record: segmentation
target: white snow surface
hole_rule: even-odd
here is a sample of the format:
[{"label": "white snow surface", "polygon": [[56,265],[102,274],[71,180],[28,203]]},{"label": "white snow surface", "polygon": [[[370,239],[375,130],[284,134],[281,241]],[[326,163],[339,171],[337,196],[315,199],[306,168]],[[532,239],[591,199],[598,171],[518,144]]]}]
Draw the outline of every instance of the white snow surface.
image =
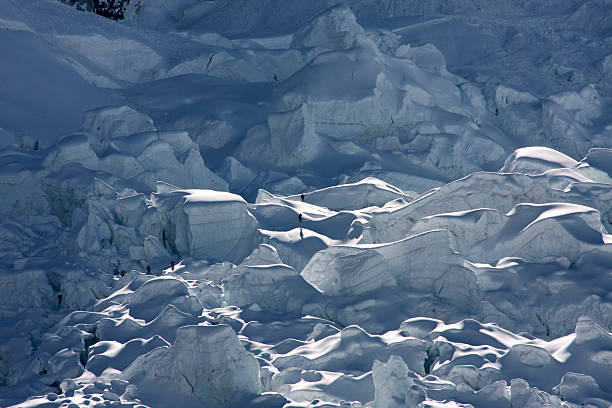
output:
[{"label": "white snow surface", "polygon": [[255,2],[182,0],[130,0],[124,21],[112,21],[53,0],[0,0],[0,371],[0,407],[162,407],[343,408],[442,407],[609,408],[612,404],[612,8],[610,1],[358,0],[263,0]]}]

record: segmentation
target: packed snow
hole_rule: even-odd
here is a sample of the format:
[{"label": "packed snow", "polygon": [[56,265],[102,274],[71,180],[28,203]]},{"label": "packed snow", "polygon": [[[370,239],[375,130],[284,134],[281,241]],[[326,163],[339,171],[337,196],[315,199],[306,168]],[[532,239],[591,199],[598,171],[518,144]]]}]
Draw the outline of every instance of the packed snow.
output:
[{"label": "packed snow", "polygon": [[542,407],[612,407],[612,4],[606,0],[520,1],[444,0],[328,1],[130,0],[123,21],[112,21],[55,0],[3,0],[0,4],[0,254],[0,407],[248,407],[437,408]]}]

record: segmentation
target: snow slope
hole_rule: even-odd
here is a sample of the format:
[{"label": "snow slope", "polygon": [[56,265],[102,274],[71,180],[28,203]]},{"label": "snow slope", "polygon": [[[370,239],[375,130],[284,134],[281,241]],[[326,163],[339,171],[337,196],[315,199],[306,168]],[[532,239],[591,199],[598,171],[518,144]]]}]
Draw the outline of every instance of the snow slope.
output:
[{"label": "snow slope", "polygon": [[612,405],[612,126],[609,1],[364,1],[260,2],[131,0],[125,22],[113,22],[51,0],[0,2],[0,73],[0,336],[0,407],[201,407],[608,407]]}]

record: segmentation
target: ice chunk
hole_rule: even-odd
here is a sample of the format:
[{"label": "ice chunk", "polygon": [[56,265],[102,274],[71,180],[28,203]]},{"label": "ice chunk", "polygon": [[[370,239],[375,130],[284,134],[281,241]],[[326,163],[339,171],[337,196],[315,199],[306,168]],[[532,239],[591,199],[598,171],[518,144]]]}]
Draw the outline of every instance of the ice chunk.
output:
[{"label": "ice chunk", "polygon": [[557,203],[547,204],[519,204],[508,213],[505,224],[498,232],[497,237],[493,237],[482,245],[476,256],[480,259],[489,262],[494,262],[505,256],[518,256],[528,261],[537,262],[552,258],[564,257],[569,260],[575,262],[583,253],[604,245],[599,212],[592,208],[575,204]]},{"label": "ice chunk", "polygon": [[146,201],[144,195],[134,191],[126,195],[122,195],[115,201],[113,210],[116,222],[121,225],[132,227],[136,227],[140,225],[143,219],[146,208]]},{"label": "ice chunk", "polygon": [[236,135],[236,130],[229,122],[222,120],[202,120],[200,115],[186,117],[178,121],[175,126],[191,129],[190,133],[197,144],[201,147],[219,149],[234,139]]},{"label": "ice chunk", "polygon": [[536,346],[524,344],[517,344],[511,348],[509,355],[518,359],[525,366],[537,368],[544,367],[550,365],[552,361],[552,357],[546,350]]},{"label": "ice chunk", "polygon": [[415,47],[407,45],[401,46],[397,51],[395,55],[402,58],[407,58],[413,60],[416,64],[418,66],[428,72],[442,74],[446,72],[446,61],[441,51],[432,43],[427,43],[421,46]]},{"label": "ice chunk", "polygon": [[197,299],[189,294],[188,289],[183,281],[169,276],[167,277],[161,277],[152,279],[146,282],[133,293],[129,296],[130,314],[134,317],[150,321],[157,317],[166,304],[171,304],[186,313],[197,316],[203,310]]},{"label": "ice chunk", "polygon": [[162,262],[166,263],[171,257],[167,249],[160,240],[155,237],[151,236],[147,236],[144,240],[144,257],[141,259],[146,259],[150,263]]},{"label": "ice chunk", "polygon": [[324,146],[320,138],[315,131],[312,117],[309,113],[307,106],[304,104],[299,107],[291,111],[270,115],[268,118],[268,125],[270,133],[270,141],[273,154],[279,160],[278,164],[294,166],[310,162],[318,158],[322,153]]},{"label": "ice chunk", "polygon": [[214,326],[187,326],[179,328],[176,341],[172,346],[158,348],[145,355],[138,358],[123,372],[123,376],[141,389],[160,392],[168,389],[183,395],[197,397],[205,404],[223,404],[240,395],[255,395],[261,392],[259,365],[254,357],[246,351],[231,328],[225,324]]},{"label": "ice chunk", "polygon": [[342,295],[357,294],[387,286],[397,286],[433,293],[461,307],[473,308],[478,304],[479,294],[474,274],[463,267],[463,260],[451,250],[448,233],[442,230],[434,230],[388,244],[331,247],[315,254],[302,272],[302,277],[328,295]]},{"label": "ice chunk", "polygon": [[597,182],[609,184],[612,184],[612,149],[602,148],[591,148],[584,159],[574,165],[573,168],[579,173]]},{"label": "ice chunk", "polygon": [[447,230],[450,234],[452,248],[461,254],[469,254],[475,244],[497,234],[503,226],[505,221],[503,215],[500,211],[492,209],[476,209],[472,210],[447,213],[424,217],[415,223],[411,230],[411,234],[416,234],[437,229],[442,229]]},{"label": "ice chunk", "polygon": [[341,403],[345,401],[369,401],[373,399],[374,393],[374,387],[371,374],[356,376],[335,372],[311,370],[304,370],[297,367],[291,367],[274,374],[270,381],[271,390],[279,392],[296,402],[310,402],[316,400],[332,403]]},{"label": "ice chunk", "polygon": [[52,150],[48,157],[45,160],[45,165],[53,169],[59,169],[64,165],[68,163],[74,162],[82,164],[86,168],[95,170],[100,166],[98,158],[91,148],[87,135],[83,134],[74,134],[62,138],[58,143],[56,149]]},{"label": "ice chunk", "polygon": [[400,330],[405,333],[409,336],[421,339],[426,339],[432,331],[438,327],[442,322],[436,319],[426,318],[414,318],[403,321],[400,325]]},{"label": "ice chunk", "polygon": [[597,117],[601,114],[601,97],[592,84],[583,88],[580,92],[570,91],[550,96],[550,100],[555,102],[568,112],[575,112],[574,114],[576,119],[583,124],[587,125],[591,125],[591,120]]},{"label": "ice chunk", "polygon": [[497,109],[500,111],[504,110],[508,105],[514,105],[522,103],[535,103],[539,101],[535,96],[528,92],[524,92],[516,90],[512,88],[502,85],[498,85],[495,92],[495,98]]},{"label": "ice chunk", "polygon": [[106,72],[119,79],[130,82],[140,82],[151,80],[160,69],[162,57],[150,47],[141,42],[130,38],[114,36],[110,38],[99,34],[85,35],[58,35],[58,39]]},{"label": "ice chunk", "polygon": [[149,145],[155,141],[159,140],[159,132],[155,131],[149,131],[129,135],[113,139],[110,141],[110,145],[119,152],[136,157]]},{"label": "ice chunk", "polygon": [[304,306],[308,303],[317,302],[320,294],[306,282],[296,270],[286,265],[278,265],[239,266],[234,273],[223,280],[224,293],[228,304],[233,304],[241,307],[256,304],[264,310],[270,310],[293,313],[301,313]]},{"label": "ice chunk", "polygon": [[0,296],[2,306],[10,308],[14,310],[20,310],[33,307],[39,307],[54,308],[57,303],[56,296],[45,271],[38,269],[16,271],[4,270],[0,272]]},{"label": "ice chunk", "polygon": [[368,38],[372,40],[378,47],[381,52],[391,55],[393,55],[396,51],[400,45],[401,40],[401,36],[391,31],[384,29],[369,29],[366,34]]},{"label": "ice chunk", "polygon": [[255,173],[245,166],[232,156],[225,157],[225,159],[223,168],[217,173],[228,182],[229,186],[233,192],[241,192],[246,190],[255,179],[257,177]]},{"label": "ice chunk", "polygon": [[576,344],[583,344],[588,342],[593,341],[599,338],[605,339],[610,344],[612,344],[612,336],[591,319],[586,316],[580,316],[576,325],[576,329],[575,330],[576,336],[575,340]]},{"label": "ice chunk", "polygon": [[344,49],[354,47],[361,36],[365,36],[365,31],[356,21],[356,17],[348,6],[336,6],[318,15],[295,33],[291,46],[295,48],[308,47],[322,47],[332,49]]},{"label": "ice chunk", "polygon": [[84,370],[83,366],[81,365],[79,353],[73,350],[67,349],[63,349],[52,356],[48,361],[48,368],[49,368],[47,376],[49,383],[55,382],[59,383],[66,378],[74,378],[80,376]]},{"label": "ice chunk", "polygon": [[118,107],[106,107],[89,110],[83,114],[82,128],[90,137],[90,144],[92,148],[98,155],[104,152],[109,145],[111,139],[128,136],[135,133],[155,130],[152,119],[146,115],[135,110],[128,106],[120,106]]},{"label": "ice chunk", "polygon": [[302,276],[318,289],[329,295],[339,296],[360,294],[387,286],[396,286],[397,282],[390,272],[386,261],[382,255],[374,249],[362,249],[347,247],[331,247],[315,254],[302,272]]},{"label": "ice chunk", "polygon": [[277,250],[273,246],[266,244],[260,244],[248,257],[243,260],[242,265],[251,266],[264,265],[268,265],[283,264],[280,258]]},{"label": "ice chunk", "polygon": [[375,398],[374,403],[377,408],[401,408],[410,406],[417,406],[427,398],[426,388],[421,385],[416,383],[409,375],[410,370],[402,358],[396,355],[392,355],[386,364],[375,359],[372,370],[375,389]]},{"label": "ice chunk", "polygon": [[247,209],[246,202],[239,196],[234,194],[209,190],[177,190],[167,194],[161,193],[154,194],[154,202],[161,214],[164,226],[165,233],[171,248],[178,253],[184,255],[196,255],[208,257],[214,260],[227,260],[238,263],[250,253],[254,247],[257,234],[257,222]]},{"label": "ice chunk", "polygon": [[602,397],[603,395],[597,382],[594,378],[588,375],[579,373],[569,372],[563,376],[560,384],[553,389],[563,400],[580,403],[584,401],[587,396],[592,397]]}]

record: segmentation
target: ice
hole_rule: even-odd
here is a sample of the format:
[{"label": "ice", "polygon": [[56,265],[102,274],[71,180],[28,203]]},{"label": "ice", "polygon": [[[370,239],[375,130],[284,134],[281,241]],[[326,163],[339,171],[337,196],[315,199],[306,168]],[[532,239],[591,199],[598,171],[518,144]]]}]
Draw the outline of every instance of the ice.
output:
[{"label": "ice", "polygon": [[172,305],[181,311],[195,316],[199,315],[202,309],[198,301],[195,297],[189,295],[188,289],[184,283],[176,279],[168,277],[159,277],[146,282],[128,297],[130,308],[130,312],[133,317],[147,321],[151,321],[159,315],[162,306],[167,303]]},{"label": "ice", "polygon": [[[542,261],[564,257],[575,263],[582,253],[588,252],[605,243],[601,233],[600,214],[590,207],[570,204],[552,203],[548,204],[519,204],[504,216],[498,211],[490,209],[481,209],[462,212],[443,214],[427,217],[415,224],[411,230],[416,233],[438,228],[443,228],[449,231],[453,240],[453,248],[470,260],[478,260],[495,264],[500,258],[518,256],[530,262]],[[560,246],[559,242],[568,242],[568,247]],[[502,245],[500,237],[504,237]]]},{"label": "ice", "polygon": [[259,265],[253,266],[241,265],[229,276],[222,281],[226,302],[242,307],[246,307],[255,304],[264,309],[288,313],[303,313],[316,307],[311,304],[319,300],[319,293],[307,283],[296,270],[288,266],[279,264]]},{"label": "ice", "polygon": [[408,367],[401,357],[392,354],[386,364],[375,359],[372,371],[375,389],[375,396],[374,403],[376,407],[387,408],[392,408],[410,406],[416,406],[423,402],[427,397],[426,392],[422,386],[418,386],[408,375],[409,371]]},{"label": "ice", "polygon": [[225,159],[224,167],[218,172],[228,183],[232,192],[239,192],[246,191],[257,176],[256,174],[233,157],[231,155]]},{"label": "ice", "polygon": [[294,110],[278,114],[273,114],[268,117],[268,126],[270,134],[270,141],[272,152],[280,161],[279,165],[295,166],[310,162],[314,160],[321,155],[325,146],[318,135],[316,134],[312,118],[305,104],[303,104]]},{"label": "ice", "polygon": [[0,296],[4,299],[2,304],[11,309],[18,310],[26,308],[46,306],[50,308],[55,306],[56,302],[55,294],[48,280],[46,272],[42,270],[22,270],[18,272],[2,271],[0,278],[2,281],[1,292]]},{"label": "ice", "polygon": [[57,149],[51,155],[47,156],[45,165],[55,170],[61,169],[65,165],[72,162],[80,163],[85,167],[89,169],[95,170],[100,167],[99,159],[90,146],[90,142],[86,134],[76,134],[62,138],[58,144]]},{"label": "ice", "polygon": [[111,38],[98,34],[91,35],[57,35],[57,39],[80,54],[100,69],[104,70],[121,81],[138,82],[149,80],[156,75],[160,68],[163,58],[153,49],[139,41],[127,38]]},{"label": "ice", "polygon": [[155,130],[152,120],[148,116],[136,111],[128,106],[120,106],[118,107],[107,107],[95,109],[88,111],[83,114],[83,118],[82,129],[91,137],[90,142],[92,148],[98,155],[104,152],[109,145],[112,139],[128,136],[136,133]]},{"label": "ice", "polygon": [[[554,389],[563,401],[572,401],[584,403],[586,401],[582,401],[584,395],[598,396],[602,394],[596,381],[591,376],[577,373],[569,372],[563,376],[560,384]],[[606,404],[608,401],[600,401],[601,404]]]},{"label": "ice", "polygon": [[[207,120],[203,122],[197,122],[190,127],[197,130],[192,131],[193,138],[200,147],[208,147],[217,149],[222,147],[234,139],[236,130],[234,128],[229,122],[221,120]],[[181,121],[177,122],[178,126],[186,126],[189,120],[187,117]],[[193,119],[195,121],[199,119],[197,117]]]},{"label": "ice", "polygon": [[316,254],[303,270],[302,275],[306,280],[326,294],[337,296],[359,294],[387,286],[396,286],[397,282],[388,269],[384,256],[375,250],[352,248],[332,247],[327,250]]},{"label": "ice", "polygon": [[167,194],[161,193],[155,193],[155,206],[163,213],[161,215],[170,246],[176,252],[185,255],[198,255],[208,257],[215,260],[227,260],[238,262],[245,258],[253,249],[257,237],[256,220],[249,212],[245,201],[239,196],[234,194],[209,190],[176,190]]},{"label": "ice", "polygon": [[597,182],[609,184],[612,182],[612,169],[609,164],[609,160],[612,155],[612,149],[600,148],[592,148],[588,153],[584,159],[574,165],[575,171]]},{"label": "ice", "polygon": [[304,269],[301,276],[328,295],[355,295],[388,286],[399,286],[408,289],[435,293],[461,307],[473,308],[479,297],[475,277],[471,272],[463,268],[461,258],[451,250],[448,232],[441,230],[433,230],[403,240],[387,244],[358,247],[334,247],[318,252]]},{"label": "ice", "polygon": [[307,24],[298,30],[294,35],[291,46],[296,48],[307,47],[322,47],[330,49],[346,49],[354,47],[361,37],[365,36],[365,31],[356,21],[355,16],[349,7],[345,6],[338,6],[320,14]]},{"label": "ice", "polygon": [[502,111],[509,105],[524,103],[534,103],[539,102],[537,98],[528,92],[523,92],[510,88],[501,85],[496,88],[495,95],[496,106],[498,111]]},{"label": "ice", "polygon": [[245,351],[232,329],[225,324],[215,326],[185,326],[179,329],[176,342],[169,347],[158,348],[135,360],[123,373],[124,378],[137,385],[142,393],[144,389],[153,394],[159,394],[167,389],[182,395],[196,397],[205,404],[224,404],[241,395],[259,394],[261,389],[259,367],[255,358]]},{"label": "ice", "polygon": [[508,355],[518,359],[522,365],[536,368],[550,365],[552,360],[551,355],[545,350],[539,347],[522,344],[514,345],[510,350]]},{"label": "ice", "polygon": [[470,0],[404,1],[335,1],[262,0],[258,2],[131,0],[125,21],[112,21],[55,0],[0,1],[3,85],[0,94],[0,406],[110,406],[159,408],[171,406],[322,407],[607,407],[612,403],[610,369],[612,362],[612,252],[612,220],[609,2],[579,0],[516,2]]}]

